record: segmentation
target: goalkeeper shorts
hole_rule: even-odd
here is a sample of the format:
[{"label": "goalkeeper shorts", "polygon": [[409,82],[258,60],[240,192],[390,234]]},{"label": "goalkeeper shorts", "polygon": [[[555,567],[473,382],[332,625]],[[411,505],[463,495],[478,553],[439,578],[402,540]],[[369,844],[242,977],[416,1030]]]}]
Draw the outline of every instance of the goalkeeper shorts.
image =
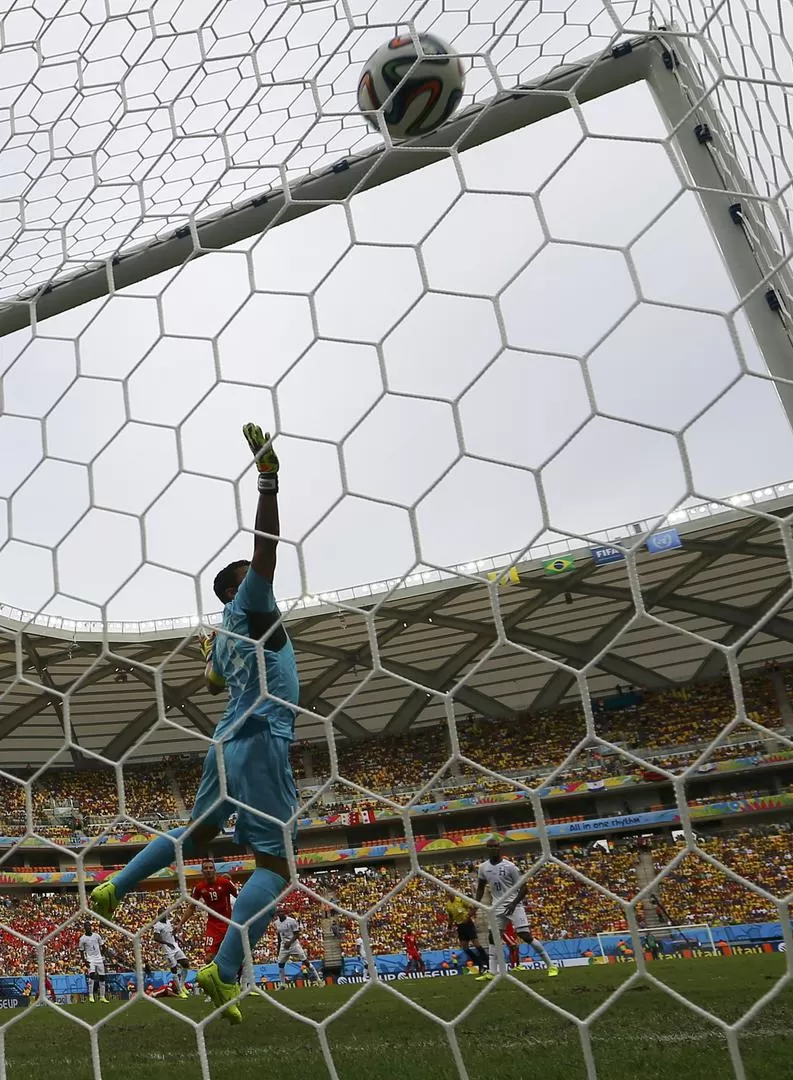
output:
[{"label": "goalkeeper shorts", "polygon": [[[267,720],[251,716],[231,738],[217,742],[208,750],[190,820],[213,824],[219,832],[233,813],[237,814],[234,838],[237,844],[249,846],[256,852],[286,857],[287,843],[296,848],[297,820],[285,827],[297,808],[297,794],[290,762],[290,740],[271,733]],[[222,751],[224,761],[227,797],[222,793],[217,758]]]}]

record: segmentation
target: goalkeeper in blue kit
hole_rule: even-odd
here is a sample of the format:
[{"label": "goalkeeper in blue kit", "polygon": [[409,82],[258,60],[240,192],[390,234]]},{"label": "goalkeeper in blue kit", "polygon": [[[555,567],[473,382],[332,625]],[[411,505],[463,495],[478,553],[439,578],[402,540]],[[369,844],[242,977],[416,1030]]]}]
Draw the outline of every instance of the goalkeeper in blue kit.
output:
[{"label": "goalkeeper in blue kit", "polygon": [[[254,850],[256,869],[238,894],[231,923],[213,962],[199,971],[196,981],[233,1024],[242,1019],[238,1006],[230,1003],[239,993],[237,975],[244,961],[244,932],[252,949],[263,935],[275,911],[275,902],[289,877],[286,845],[295,846],[297,797],[289,757],[300,687],[293,646],[283,627],[272,589],[280,527],[277,496],[279,463],[268,436],[257,426],[249,423],[242,429],[259,469],[253,560],[233,562],[220,571],[214,581],[214,592],[224,605],[222,627],[207,647],[206,686],[215,694],[226,688],[230,698],[205,761],[189,825],[155,838],[118,873],[92,891],[91,904],[96,913],[108,919],[119,902],[143,880],[175,861],[177,838],[181,837],[183,858],[202,856],[234,810],[237,814],[235,841]],[[217,758],[222,752],[225,771],[225,793],[221,787]]]}]

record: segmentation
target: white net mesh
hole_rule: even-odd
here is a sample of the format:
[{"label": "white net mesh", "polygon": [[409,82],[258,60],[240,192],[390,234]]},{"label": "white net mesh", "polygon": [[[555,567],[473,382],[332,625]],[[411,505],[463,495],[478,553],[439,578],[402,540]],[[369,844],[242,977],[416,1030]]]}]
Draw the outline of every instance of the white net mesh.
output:
[{"label": "white net mesh", "polygon": [[[597,1057],[598,1025],[642,982],[720,1038],[735,1077],[746,1076],[740,1039],[787,985],[781,977],[724,1016],[656,974],[641,945],[649,925],[776,920],[791,959],[789,834],[773,830],[742,851],[694,830],[712,812],[690,785],[728,759],[781,760],[793,747],[784,676],[756,669],[789,659],[791,435],[789,13],[763,0],[659,10],[631,3],[328,3],[205,3],[18,0],[0,15],[0,376],[0,555],[2,798],[8,908],[2,975],[38,977],[38,997],[86,1033],[79,1074],[101,1077],[103,1035],[139,1007],[140,993],[104,1019],[48,1000],[44,975],[68,970],[90,889],[147,837],[186,819],[199,777],[193,761],[172,756],[210,749],[221,706],[205,696],[197,629],[218,626],[212,580],[220,565],[250,555],[256,498],[240,425],[252,419],[273,432],[283,471],[277,596],[299,658],[299,856],[290,858],[290,905],[304,917],[310,958],[346,949],[366,986],[313,1007],[266,994],[267,1011],[313,1032],[317,1075],[343,1076],[344,1040],[332,1033],[379,989],[410,1012],[410,1023],[441,1034],[448,1076],[480,1076],[467,1027],[490,994],[471,992],[451,1010],[435,996],[400,992],[374,958],[395,950],[407,919],[426,943],[438,938],[437,913],[475,888],[468,859],[495,826],[518,861],[539,939],[624,935],[631,965],[618,982],[594,984],[598,1004],[584,1010],[499,961],[499,982],[520,996],[514,1008],[564,1021],[573,1075],[620,1075]],[[390,33],[432,30],[466,59],[466,95],[455,119],[420,146],[383,146],[354,107],[360,65]],[[671,786],[663,821],[682,830],[682,841],[592,854],[562,845],[584,833],[641,829],[649,801],[564,814],[565,783],[595,794],[614,776]],[[106,943],[142,991],[160,894],[133,891],[106,929]],[[167,1041],[205,1077],[231,1075],[212,1038],[217,1012],[159,1001]],[[159,876],[182,931],[204,919],[187,901],[199,870],[178,841],[176,870]],[[617,684],[648,695],[642,716],[598,706]],[[216,853],[240,877],[254,866],[223,840]],[[379,869],[347,877],[327,868],[344,859]],[[476,910],[480,941],[497,926],[488,906]],[[12,1014],[1,1029],[8,1044],[27,1013]],[[424,825],[439,802],[451,825]],[[269,937],[248,959],[261,963],[274,947]]]}]

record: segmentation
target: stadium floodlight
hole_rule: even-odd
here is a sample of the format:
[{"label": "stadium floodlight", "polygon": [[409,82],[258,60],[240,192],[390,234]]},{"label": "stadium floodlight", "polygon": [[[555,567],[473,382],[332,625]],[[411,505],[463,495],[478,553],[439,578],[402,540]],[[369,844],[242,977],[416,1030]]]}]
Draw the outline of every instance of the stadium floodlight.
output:
[{"label": "stadium floodlight", "polygon": [[[276,588],[289,625],[337,615],[363,626],[366,641],[353,655],[313,635],[313,656],[333,661],[349,683],[329,702],[324,672],[296,707],[300,723],[322,725],[331,773],[311,799],[342,782],[335,741],[369,733],[360,698],[371,675],[408,692],[389,719],[388,733],[403,732],[430,706],[445,726],[446,770],[463,765],[455,709],[509,708],[479,687],[479,675],[500,649],[542,660],[550,681],[520,705],[521,712],[580,696],[585,719],[576,752],[596,746],[653,772],[637,754],[600,738],[588,681],[599,668],[623,682],[648,668],[610,653],[642,619],[672,630],[702,654],[685,660],[687,673],[727,670],[736,706],[720,737],[743,724],[788,746],[791,739],[748,714],[742,691],[741,649],[789,604],[790,582],[752,597],[726,636],[712,636],[713,601],[690,596],[679,626],[663,603],[692,576],[686,563],[668,589],[642,576],[637,557],[685,548],[687,526],[724,515],[779,529],[780,544],[743,547],[773,559],[790,552],[790,524],[773,513],[791,495],[780,412],[793,430],[793,160],[787,95],[793,76],[787,12],[769,0],[679,1],[671,9],[608,0],[424,2],[246,4],[159,0],[93,5],[10,2],[0,19],[0,633],[15,646],[10,683],[41,690],[0,731],[52,709],[73,759],[114,769],[120,804],[101,817],[104,832],[129,819],[123,775],[154,727],[183,732],[214,647],[205,632],[219,627],[212,575],[255,530],[242,479],[254,467],[234,441],[239,424],[255,419],[272,432],[283,463],[283,521]],[[462,107],[435,133],[400,145],[372,131],[354,105],[360,64],[391,35],[430,31],[449,41],[469,69]],[[152,694],[149,708],[99,746],[80,746],[72,706],[101,676],[93,668],[122,638],[171,642],[185,677],[175,690],[144,648],[118,683],[142,682]],[[551,633],[520,630],[542,604],[518,604],[525,564],[564,606],[584,594],[599,546],[625,576],[600,598],[628,597],[630,610],[566,654]],[[466,637],[459,652],[432,672],[395,661],[384,647],[404,631],[432,632],[419,597],[453,577],[487,596],[490,623],[436,617],[441,632]],[[644,962],[638,908],[649,888],[662,889],[668,866],[636,897],[620,899],[576,868],[574,875],[622,906],[639,978],[681,1000]],[[73,683],[55,683],[30,639],[41,626],[90,658]],[[312,1030],[329,1076],[336,1077],[331,1025],[359,1000],[351,996],[315,1020],[280,1000],[276,1007]],[[600,1076],[589,1029],[622,995],[618,989],[587,1020],[550,1003],[570,1025],[589,1078]],[[405,878],[422,875],[411,813],[417,804],[347,782],[357,796],[381,801],[401,817],[410,857]],[[460,1033],[469,1011],[449,1020],[406,996],[406,1007],[439,1025],[461,1080],[468,1076]],[[672,781],[688,852],[707,857],[692,826],[684,787],[716,743]],[[16,791],[26,836],[36,831],[35,775],[4,777]],[[193,709],[194,728],[226,792],[226,762],[206,716]],[[737,1080],[745,1076],[738,1039],[754,1012],[720,1027]],[[790,908],[728,866],[720,870],[776,907],[791,956]],[[99,836],[75,860],[79,905],[85,909]],[[202,1077],[212,1077],[204,1015],[172,1014],[194,1029]],[[530,791],[544,864],[557,857],[538,791]],[[735,444],[756,439],[761,425],[769,447],[751,445],[760,463],[733,476]],[[357,919],[360,958],[372,959],[369,920],[386,906],[385,895]],[[193,837],[181,834],[173,843],[182,900]],[[99,1026],[77,1014],[90,1033],[92,1075],[102,1077]],[[401,588],[409,601],[383,631],[385,599]],[[500,976],[536,1008],[543,1003],[515,977]],[[272,618],[253,643],[258,658],[267,650]],[[690,549],[714,560],[729,540]],[[263,820],[261,810],[237,799],[234,812]],[[257,490],[276,491],[270,459]],[[710,925],[689,928],[717,951]],[[46,942],[38,943],[38,972],[45,974]],[[603,956],[616,935],[598,934]],[[290,884],[300,884],[290,846]]]}]

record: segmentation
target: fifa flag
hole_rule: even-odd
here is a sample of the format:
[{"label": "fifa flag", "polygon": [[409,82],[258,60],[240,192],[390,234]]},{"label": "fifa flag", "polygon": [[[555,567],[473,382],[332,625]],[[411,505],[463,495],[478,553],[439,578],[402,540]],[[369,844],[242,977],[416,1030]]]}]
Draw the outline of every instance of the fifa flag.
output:
[{"label": "fifa flag", "polygon": [[596,565],[604,565],[620,561],[624,561],[625,557],[624,553],[616,547],[593,547],[591,551],[592,562]]},{"label": "fifa flag", "polygon": [[500,586],[505,586],[513,584],[520,584],[520,578],[517,568],[513,566],[506,571],[496,571],[488,572],[487,577],[488,581],[497,581]]},{"label": "fifa flag", "polygon": [[673,528],[669,528],[657,532],[648,537],[646,544],[648,552],[653,553],[662,553],[674,549],[681,548],[683,545],[677,529]]},{"label": "fifa flag", "polygon": [[566,573],[575,569],[575,559],[569,555],[565,557],[559,557],[546,561],[543,565],[544,569],[547,574],[557,575]]}]

